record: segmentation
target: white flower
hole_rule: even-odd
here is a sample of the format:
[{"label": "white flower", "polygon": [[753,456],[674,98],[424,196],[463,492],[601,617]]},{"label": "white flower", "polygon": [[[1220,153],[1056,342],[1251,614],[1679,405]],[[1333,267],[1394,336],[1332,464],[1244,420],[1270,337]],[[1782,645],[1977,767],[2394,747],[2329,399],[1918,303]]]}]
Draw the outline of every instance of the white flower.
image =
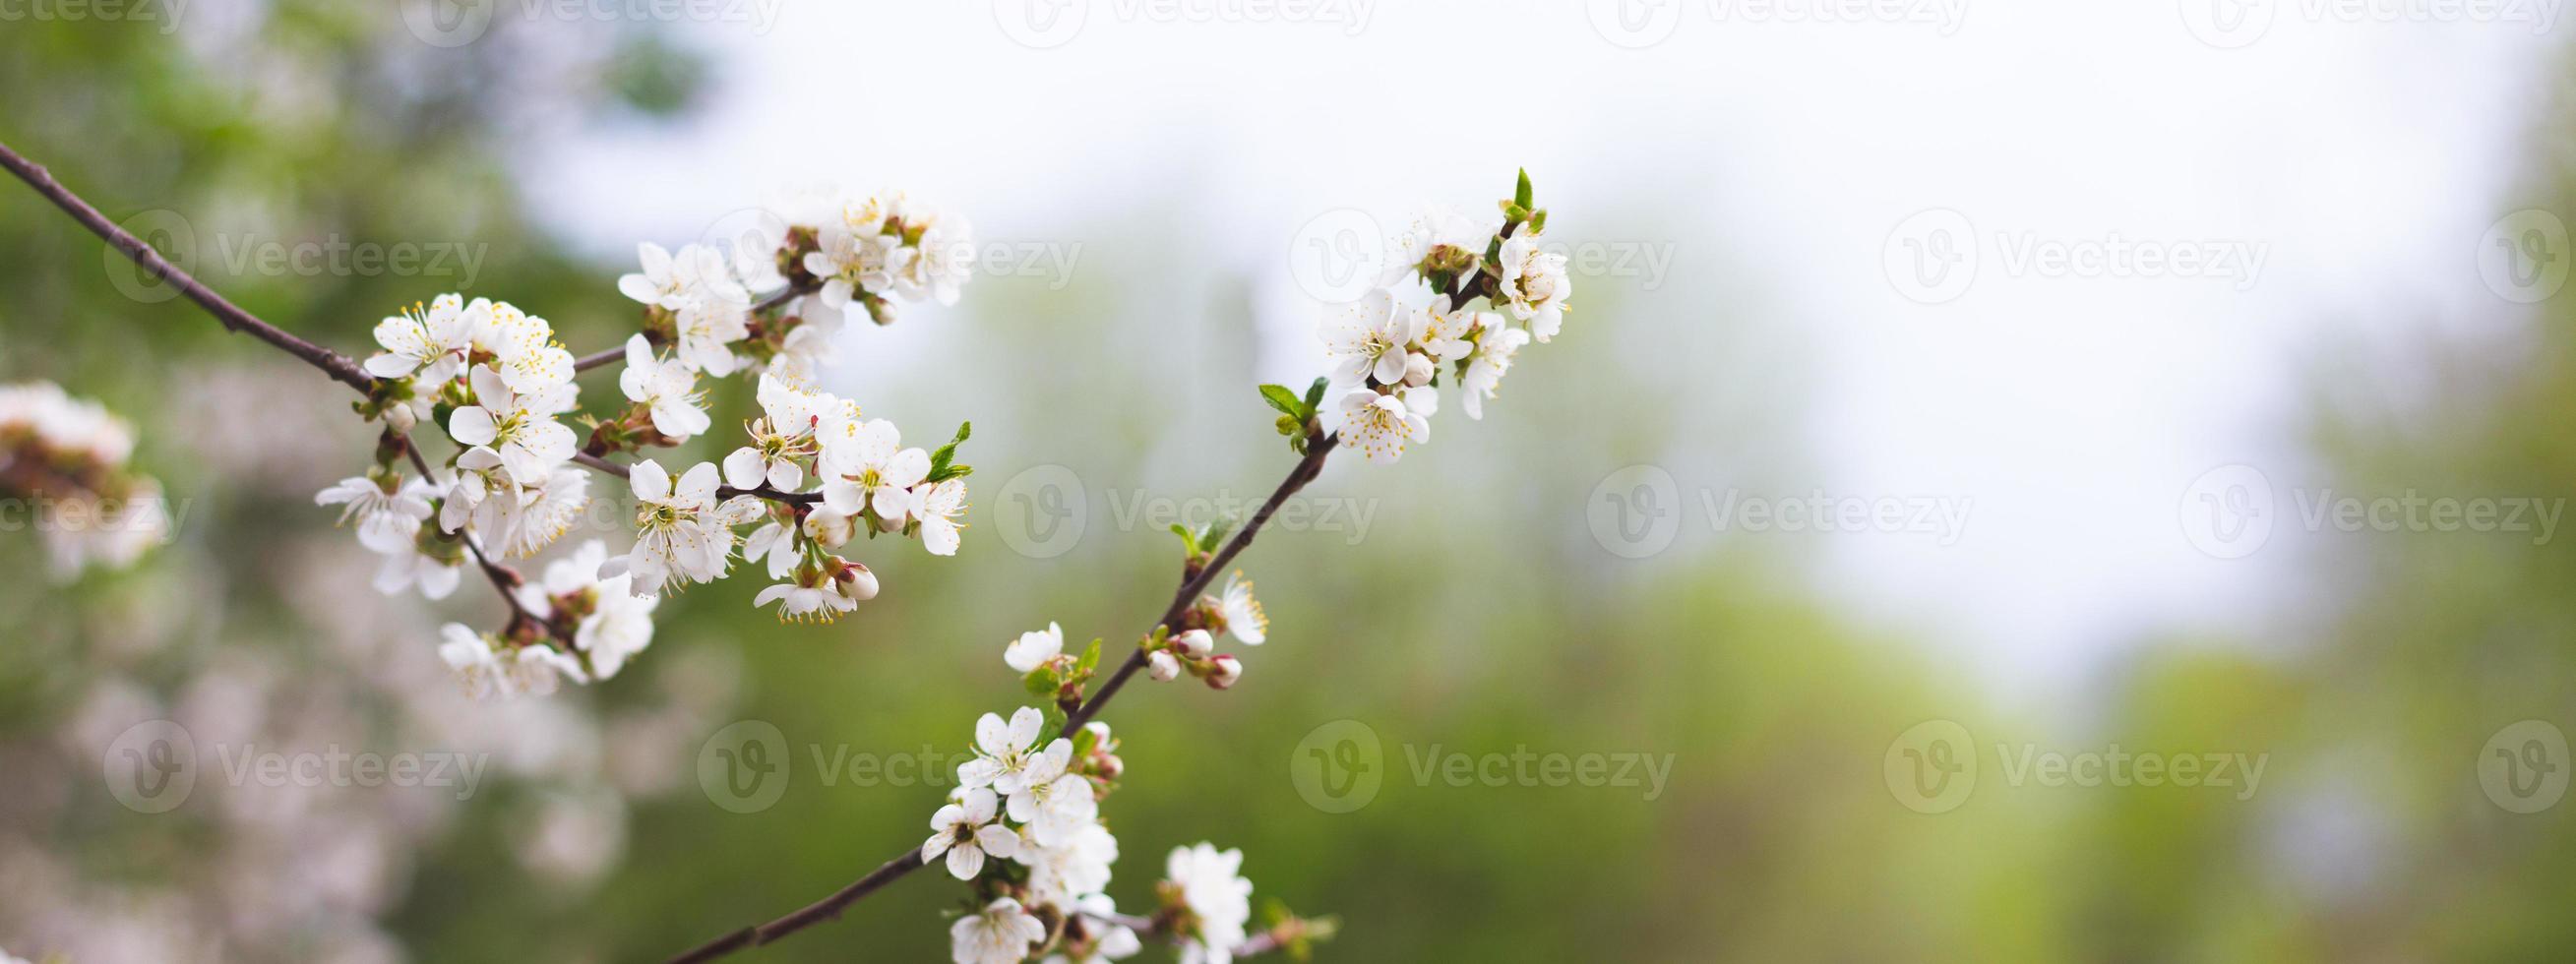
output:
[{"label": "white flower", "polygon": [[940,808],[931,819],[930,825],[934,832],[921,847],[921,859],[925,865],[945,854],[948,871],[958,880],[973,880],[981,870],[987,855],[1009,859],[1018,853],[1020,839],[1010,829],[996,822],[998,800],[993,790],[978,787],[965,789],[958,800]]},{"label": "white flower", "polygon": [[1422,343],[1433,360],[1445,364],[1466,356],[1475,346],[1468,336],[1479,329],[1494,330],[1502,327],[1500,316],[1494,312],[1466,310],[1462,307],[1452,308],[1447,294],[1436,296],[1426,314],[1427,323],[1422,335]]},{"label": "white flower", "polygon": [[1052,622],[1045,630],[1025,632],[1005,648],[1004,658],[1007,665],[1016,672],[1026,674],[1061,654],[1063,649],[1063,637],[1059,624]]},{"label": "white flower", "polygon": [[1086,827],[1096,826],[1098,817],[1097,796],[1089,780],[1082,775],[1062,772],[1063,763],[1055,763],[1042,756],[1040,764],[1053,766],[1057,772],[1040,780],[1034,773],[1028,786],[1008,796],[1007,811],[1013,820],[1023,823],[1031,839],[1048,846],[1056,846],[1074,838]]},{"label": "white flower", "polygon": [[560,466],[551,471],[540,487],[519,489],[514,495],[520,501],[517,511],[508,513],[510,524],[502,530],[479,530],[489,544],[498,544],[505,555],[522,558],[534,556],[552,544],[583,518],[591,502],[588,473],[568,466]]},{"label": "white flower", "polygon": [[587,540],[572,555],[548,564],[541,582],[520,587],[519,597],[523,606],[542,617],[552,616],[552,599],[575,600],[590,607],[576,625],[572,644],[586,655],[592,676],[603,680],[615,676],[625,663],[648,647],[655,632],[651,616],[658,606],[658,597],[633,594],[629,575],[603,579],[598,576],[608,556],[601,540]]},{"label": "white flower", "polygon": [[1032,903],[1066,909],[1084,895],[1097,894],[1109,883],[1119,853],[1117,840],[1106,828],[1095,822],[1087,822],[1054,842],[1043,842],[1025,834],[1016,860],[1029,868],[1029,893]]},{"label": "white flower", "polygon": [[1157,650],[1148,655],[1148,669],[1149,677],[1157,682],[1174,680],[1180,674],[1180,666],[1176,658],[1169,651]]},{"label": "white flower", "polygon": [[845,321],[845,312],[842,308],[826,305],[813,296],[806,296],[787,312],[799,322],[782,337],[777,353],[769,361],[766,373],[794,381],[810,381],[818,376],[819,368],[837,360],[836,338]]},{"label": "white flower", "polygon": [[960,298],[962,286],[970,279],[976,255],[971,226],[962,216],[942,215],[920,235],[912,257],[902,260],[894,277],[898,293],[911,300],[932,298],[942,305],[954,305]]},{"label": "white flower", "polygon": [[753,531],[743,542],[743,559],[764,561],[768,575],[774,579],[785,579],[802,559],[794,529],[787,524],[773,519]]},{"label": "white flower", "polygon": [[795,492],[805,483],[804,459],[818,452],[817,434],[827,420],[857,419],[857,405],[769,373],[760,376],[756,395],[764,415],[745,426],[753,444],[735,450],[723,461],[726,481],[737,488],[750,489],[765,483],[784,492]]},{"label": "white flower", "polygon": [[1481,420],[1483,402],[1496,397],[1499,382],[1509,370],[1517,351],[1530,342],[1531,336],[1527,331],[1496,327],[1487,329],[1478,344],[1461,379],[1464,409],[1471,419]]},{"label": "white flower", "polygon": [[1340,406],[1343,421],[1339,432],[1343,442],[1357,445],[1373,464],[1391,464],[1399,459],[1408,443],[1427,441],[1429,429],[1427,419],[1408,408],[1409,398],[1380,394],[1370,389],[1360,387],[1343,396]]},{"label": "white flower", "polygon": [[450,417],[449,432],[460,444],[493,448],[513,478],[524,485],[545,479],[556,465],[570,458],[576,450],[576,437],[570,429],[554,421],[552,417],[570,407],[574,387],[566,383],[523,395],[511,388],[496,370],[478,365],[468,375],[478,404],[457,409]]},{"label": "white flower", "polygon": [[816,251],[806,253],[802,263],[808,272],[825,281],[816,296],[821,306],[846,314],[849,305],[859,294],[880,295],[894,287],[896,271],[907,269],[917,253],[901,245],[900,238],[871,230],[837,226],[825,228],[818,234]]},{"label": "white flower", "polygon": [[955,964],[1011,964],[1025,959],[1032,945],[1044,940],[1047,935],[1047,927],[1023,910],[1017,901],[1007,897],[994,900],[980,913],[961,918],[952,925],[952,959]]},{"label": "white flower", "polygon": [[438,649],[438,655],[455,673],[465,692],[475,700],[488,700],[511,693],[509,675],[489,639],[460,624],[450,623],[441,628],[444,640]]},{"label": "white flower", "polygon": [[847,426],[842,432],[824,432],[824,458],[836,475],[822,488],[826,503],[835,511],[854,516],[868,509],[889,526],[900,526],[912,510],[914,498],[911,488],[924,480],[930,468],[929,454],[920,448],[901,448],[899,429],[886,419],[873,419]]},{"label": "white flower", "polygon": [[1032,766],[1045,767],[1041,761],[1052,759],[1055,772],[1061,772],[1071,750],[1070,740],[1058,737],[1042,751],[1035,750],[1044,722],[1043,714],[1035,708],[1024,707],[1016,711],[1007,724],[996,714],[986,712],[976,724],[976,758],[960,764],[957,771],[961,787],[991,787],[1003,794],[1016,793],[1026,787]]},{"label": "white flower", "polygon": [[602,570],[603,579],[631,573],[633,591],[640,595],[657,593],[666,587],[680,588],[691,582],[710,582],[723,575],[733,547],[731,530],[725,527],[715,502],[719,472],[712,463],[702,463],[689,469],[675,485],[667,472],[652,460],[638,462],[630,472],[631,490],[637,501],[638,540],[630,554],[609,560]]},{"label": "white flower", "polygon": [[788,582],[769,586],[754,599],[755,608],[778,603],[780,621],[795,621],[816,620],[829,623],[841,614],[855,609],[855,601],[840,594],[834,585],[808,586],[798,582]]},{"label": "white flower", "polygon": [[620,374],[620,389],[630,401],[647,406],[654,430],[675,440],[683,440],[707,432],[712,420],[699,406],[700,397],[695,391],[695,374],[686,366],[674,361],[657,359],[645,335],[636,334],[626,343],[626,367]]},{"label": "white flower", "polygon": [[373,580],[373,585],[381,594],[395,595],[417,586],[425,598],[433,601],[442,600],[453,594],[460,585],[463,568],[462,554],[449,560],[433,557],[414,548],[386,556]]},{"label": "white flower", "polygon": [[548,696],[556,691],[561,679],[568,678],[577,684],[588,681],[579,664],[569,656],[545,645],[532,644],[518,647],[498,655],[497,660],[506,675],[510,693],[515,695]]},{"label": "white flower", "polygon": [[[503,381],[516,393],[533,394],[569,386],[575,371],[576,358],[556,340],[546,320],[526,313],[504,301],[489,305],[489,321],[480,328],[475,343],[491,352]],[[557,412],[571,408],[569,393],[562,404],[553,410]],[[476,307],[485,303],[479,298]]]},{"label": "white flower", "polygon": [[424,381],[440,382],[454,377],[469,346],[488,319],[487,303],[477,300],[475,313],[468,314],[460,294],[442,294],[425,306],[416,305],[411,310],[382,319],[373,332],[383,351],[367,359],[364,365],[369,374],[385,380],[415,376]]},{"label": "white flower", "polygon": [[1523,233],[1506,240],[1500,248],[1500,289],[1513,316],[1528,323],[1537,342],[1546,343],[1559,330],[1571,287],[1565,254],[1543,252],[1532,234]]},{"label": "white flower", "polygon": [[630,300],[676,312],[707,298],[748,302],[749,296],[729,271],[723,254],[712,247],[696,244],[684,245],[676,255],[651,242],[639,244],[638,253],[643,272],[621,276],[617,286]]},{"label": "white flower", "polygon": [[1186,904],[1199,923],[1182,952],[1183,961],[1225,962],[1246,939],[1244,927],[1249,918],[1252,883],[1238,875],[1243,855],[1238,848],[1219,852],[1211,844],[1205,843],[1173,850],[1167,861],[1166,879],[1177,886]]},{"label": "white flower", "polygon": [[1467,256],[1466,269],[1470,271],[1497,227],[1490,223],[1481,223],[1453,209],[1436,207],[1421,212],[1401,231],[1388,238],[1387,263],[1378,284],[1387,287],[1395,286],[1411,274],[1440,247],[1456,248]]},{"label": "white flower", "polygon": [[748,337],[749,302],[708,299],[692,301],[677,313],[674,322],[678,342],[673,359],[689,368],[720,378],[732,374],[738,362],[730,346]]},{"label": "white flower", "polygon": [[951,556],[959,549],[961,524],[955,520],[965,509],[965,487],[962,478],[951,478],[934,484],[926,483],[912,490],[913,511],[919,522],[921,539],[925,548],[934,555]]},{"label": "white flower", "polygon": [[345,505],[338,524],[347,525],[355,518],[359,543],[370,551],[387,554],[411,551],[420,529],[434,510],[427,496],[431,490],[425,483],[395,484],[390,491],[376,480],[361,476],[344,479],[316,494],[316,505]]},{"label": "white flower", "polygon": [[1075,899],[1071,910],[1084,917],[1083,926],[1094,939],[1087,951],[1072,949],[1049,957],[1043,964],[1091,964],[1095,962],[1121,960],[1141,951],[1141,941],[1132,929],[1113,922],[1117,912],[1115,903],[1106,893],[1089,893]]},{"label": "white flower", "polygon": [[1238,570],[1231,574],[1220,596],[1219,613],[1226,631],[1247,645],[1259,645],[1265,642],[1269,619],[1254,594],[1254,584]]},{"label": "white flower", "polygon": [[1321,331],[1328,353],[1337,359],[1332,378],[1339,384],[1357,384],[1370,377],[1382,384],[1399,384],[1405,377],[1409,345],[1421,337],[1429,322],[1429,313],[1425,309],[1402,306],[1386,288],[1376,288],[1358,300],[1335,307]]}]

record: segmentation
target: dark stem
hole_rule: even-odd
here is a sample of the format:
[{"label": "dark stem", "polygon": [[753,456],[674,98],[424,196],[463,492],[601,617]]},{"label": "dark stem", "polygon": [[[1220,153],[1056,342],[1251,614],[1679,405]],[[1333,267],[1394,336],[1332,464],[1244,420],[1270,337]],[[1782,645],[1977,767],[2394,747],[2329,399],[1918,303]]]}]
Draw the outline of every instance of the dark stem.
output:
[{"label": "dark stem", "polygon": [[143,267],[152,277],[169,283],[216,318],[227,330],[250,335],[299,358],[331,377],[363,393],[371,392],[374,382],[351,358],[293,335],[263,321],[226,300],[191,275],[173,265],[149,245],[109,220],[103,214],[53,179],[43,166],[33,163],[0,142],[0,166],[4,166],[46,198]]},{"label": "dark stem", "polygon": [[[690,964],[716,959],[745,948],[762,945],[840,915],[845,908],[879,888],[922,867],[917,848],[889,861],[861,879],[804,909],[764,924],[736,930],[671,959],[669,964]],[[1337,446],[1337,435],[1312,436],[1306,453],[1252,518],[1215,554],[1188,574],[1157,625],[1171,625],[1191,606],[1218,572],[1247,547],[1286,499],[1317,478],[1328,455]],[[1069,736],[1093,717],[1146,662],[1141,648],[1135,651],[1095,696],[1070,713],[1061,734]]]}]

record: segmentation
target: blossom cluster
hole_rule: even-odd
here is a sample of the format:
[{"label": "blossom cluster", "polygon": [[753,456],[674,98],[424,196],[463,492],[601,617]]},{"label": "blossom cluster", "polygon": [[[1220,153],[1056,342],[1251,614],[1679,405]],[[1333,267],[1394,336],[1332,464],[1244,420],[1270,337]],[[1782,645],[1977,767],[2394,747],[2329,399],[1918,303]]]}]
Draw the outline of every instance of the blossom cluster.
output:
[{"label": "blossom cluster", "polygon": [[[416,588],[432,600],[453,594],[469,562],[486,567],[511,598],[512,621],[496,634],[451,624],[439,650],[468,691],[484,697],[552,693],[563,680],[585,683],[611,676],[651,640],[651,614],[661,594],[725,578],[737,558],[757,560],[777,582],[754,599],[786,620],[829,621],[879,592],[873,572],[834,553],[859,534],[914,537],[937,556],[958,551],[970,468],[952,461],[967,428],[935,451],[906,446],[892,421],[864,418],[857,404],[811,387],[847,312],[864,311],[881,324],[893,318],[892,298],[953,303],[973,270],[971,226],[897,192],[861,197],[817,196],[765,221],[752,240],[728,253],[697,243],[675,250],[639,245],[640,271],[619,278],[619,292],[643,306],[642,324],[614,354],[583,362],[561,344],[548,321],[503,302],[448,293],[383,320],[374,330],[379,349],[362,367],[378,381],[358,410],[387,430],[372,467],[317,494],[382,562],[375,585],[388,594]],[[714,429],[701,379],[755,374],[759,413],[723,461],[681,461],[674,472],[648,457],[623,470],[635,505],[632,548],[613,555],[597,540],[550,566],[542,583],[526,583],[500,564],[542,554],[584,517],[593,501],[584,467],[613,470],[606,456],[683,446]],[[623,408],[599,416],[580,412],[577,373],[595,363],[619,361]],[[412,447],[411,432],[425,421],[442,428],[459,451],[435,466]],[[586,442],[565,419],[589,426]]]},{"label": "blossom cluster", "polygon": [[[1493,400],[1518,351],[1531,342],[1549,342],[1560,330],[1572,291],[1566,255],[1546,250],[1540,240],[1547,212],[1534,209],[1525,173],[1514,198],[1503,201],[1499,225],[1442,209],[1422,214],[1387,243],[1394,262],[1375,288],[1356,301],[1331,308],[1320,334],[1334,365],[1329,381],[1336,393],[1330,428],[1377,464],[1395,463],[1409,444],[1426,442],[1444,374],[1462,389],[1462,404],[1470,418],[1481,419],[1485,402]],[[1281,389],[1271,403],[1283,411],[1282,432],[1302,439],[1305,424],[1320,415],[1320,397],[1301,402]]]},{"label": "blossom cluster", "polygon": [[172,522],[158,482],[128,468],[135,441],[130,426],[95,402],[69,397],[60,387],[46,381],[0,386],[0,497],[32,507],[34,527],[39,531],[55,575],[66,580],[92,565],[121,569],[167,539]]}]

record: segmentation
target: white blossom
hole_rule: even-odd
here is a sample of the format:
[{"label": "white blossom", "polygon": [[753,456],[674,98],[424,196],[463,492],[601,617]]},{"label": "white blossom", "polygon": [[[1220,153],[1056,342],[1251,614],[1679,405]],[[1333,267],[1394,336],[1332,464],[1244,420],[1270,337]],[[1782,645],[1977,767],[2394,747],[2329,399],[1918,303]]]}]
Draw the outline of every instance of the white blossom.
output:
[{"label": "white blossom", "polygon": [[1043,714],[1035,708],[1024,707],[1016,711],[1007,724],[997,714],[985,713],[977,722],[975,733],[977,757],[960,764],[957,771],[961,787],[991,787],[1005,795],[1025,788],[1031,767],[1042,759],[1052,757],[1059,773],[1071,750],[1070,740],[1057,738],[1040,751],[1036,747],[1044,724]]},{"label": "white blossom", "polygon": [[1471,419],[1481,420],[1483,402],[1496,397],[1498,386],[1503,376],[1507,373],[1518,350],[1530,342],[1531,335],[1524,330],[1505,328],[1489,328],[1479,341],[1461,380],[1463,408]]},{"label": "white blossom", "polygon": [[1528,323],[1535,339],[1542,343],[1549,341],[1559,330],[1571,287],[1566,254],[1542,251],[1533,235],[1525,232],[1507,239],[1501,246],[1499,286],[1507,307],[1515,318]]},{"label": "white blossom", "polygon": [[676,589],[693,582],[710,582],[723,575],[733,547],[731,530],[725,526],[715,501],[718,488],[718,469],[710,462],[691,467],[676,483],[654,460],[638,462],[630,471],[631,491],[637,501],[638,540],[629,554],[612,559],[602,568],[603,577],[631,574],[635,594],[655,594],[666,587]]},{"label": "white blossom", "polygon": [[359,544],[374,552],[385,554],[411,551],[422,526],[434,511],[428,497],[430,488],[417,480],[407,486],[391,476],[383,482],[364,476],[350,477],[318,492],[315,501],[318,506],[344,505],[339,524],[345,526],[355,521]]},{"label": "white blossom", "polygon": [[982,912],[961,918],[952,925],[952,959],[955,964],[1008,964],[1025,960],[1031,946],[1046,939],[1046,927],[1024,911],[1017,901],[1006,897],[994,900]]},{"label": "white blossom", "polygon": [[1029,893],[1032,903],[1057,906],[1060,910],[1071,910],[1081,896],[1098,893],[1109,884],[1119,852],[1117,839],[1098,822],[1088,822],[1049,842],[1025,833],[1016,860],[1029,869]]},{"label": "white blossom", "polygon": [[535,394],[560,388],[567,389],[563,403],[552,411],[559,412],[571,408],[570,383],[575,372],[576,359],[555,339],[550,325],[544,319],[526,313],[504,301],[489,306],[489,321],[478,330],[474,344],[492,353],[496,369],[510,389],[521,394]]},{"label": "white blossom", "polygon": [[970,279],[976,255],[971,226],[962,216],[941,215],[920,235],[913,257],[904,260],[894,276],[898,293],[911,300],[933,299],[942,305],[954,305],[960,299],[962,286]]},{"label": "white blossom", "polygon": [[1223,964],[1231,959],[1232,952],[1246,940],[1245,925],[1249,921],[1251,882],[1239,875],[1242,858],[1240,849],[1219,851],[1207,842],[1174,849],[1167,860],[1166,879],[1176,885],[1185,904],[1197,920],[1197,926],[1182,948],[1182,961]]},{"label": "white blossom", "polygon": [[1356,301],[1336,306],[1321,332],[1329,355],[1335,358],[1334,381],[1343,384],[1358,384],[1369,377],[1389,386],[1404,381],[1410,345],[1420,338],[1430,322],[1427,310],[1401,305],[1386,288],[1375,288]]},{"label": "white blossom", "polygon": [[1411,398],[1360,388],[1345,394],[1339,404],[1342,420],[1339,434],[1344,443],[1358,446],[1373,464],[1391,464],[1398,460],[1408,444],[1427,441],[1429,431],[1428,420],[1408,407]]},{"label": "white blossom", "polygon": [[1388,238],[1385,268],[1378,282],[1379,286],[1394,287],[1411,274],[1440,247],[1450,247],[1467,255],[1461,270],[1471,270],[1499,225],[1473,219],[1451,208],[1435,207],[1420,211],[1403,229]]},{"label": "white blossom", "polygon": [[363,366],[371,376],[386,379],[414,377],[427,382],[442,382],[455,377],[470,344],[489,317],[488,303],[478,299],[470,315],[460,294],[442,294],[425,306],[416,304],[411,310],[382,319],[374,329],[374,337],[383,350],[367,359]]},{"label": "white blossom", "polygon": [[701,396],[695,391],[696,375],[686,366],[672,360],[658,359],[645,336],[636,333],[626,343],[626,366],[620,376],[621,391],[630,401],[646,406],[652,424],[656,431],[675,440],[684,440],[705,433],[711,425],[711,419],[700,407]]},{"label": "white blossom", "polygon": [[587,609],[575,625],[572,644],[586,656],[592,678],[605,679],[615,676],[623,665],[650,645],[655,631],[652,616],[658,605],[658,597],[633,593],[629,575],[602,579],[599,574],[607,559],[606,547],[599,539],[587,540],[570,555],[548,564],[540,581],[519,587],[521,605],[541,617],[551,618],[555,600],[567,600]]},{"label": "white blossom", "polygon": [[1226,631],[1247,645],[1259,645],[1265,642],[1269,619],[1254,594],[1254,584],[1238,570],[1231,574],[1220,596],[1218,611]]},{"label": "white blossom", "polygon": [[1045,630],[1024,632],[1013,642],[1006,646],[1004,657],[1006,664],[1016,672],[1027,674],[1061,654],[1063,650],[1063,637],[1060,625],[1052,621]]},{"label": "white blossom", "polygon": [[902,447],[897,426],[884,419],[872,419],[846,426],[843,431],[823,433],[823,460],[834,474],[823,486],[824,501],[835,511],[854,516],[867,509],[889,526],[900,526],[913,509],[912,487],[922,482],[930,469],[930,457],[924,449]]},{"label": "white blossom", "polygon": [[531,557],[544,550],[582,520],[591,502],[588,472],[568,466],[558,466],[551,471],[538,487],[517,489],[518,508],[509,514],[509,524],[500,531],[482,531],[486,544],[499,546],[503,555],[520,558]]},{"label": "white blossom", "polygon": [[956,520],[965,510],[965,484],[961,478],[952,478],[936,483],[925,483],[912,489],[912,509],[918,520],[920,537],[925,548],[934,555],[953,556],[960,546],[960,531],[963,525]]},{"label": "white blossom", "polygon": [[547,387],[528,395],[517,392],[494,369],[477,365],[468,373],[477,404],[457,409],[450,417],[449,434],[463,445],[492,448],[513,478],[524,485],[546,478],[554,466],[570,458],[577,448],[574,432],[553,420],[554,416],[571,408],[574,391],[570,384]]},{"label": "white blossom", "polygon": [[386,555],[371,584],[381,593],[392,596],[417,587],[425,598],[433,601],[442,600],[453,594],[461,583],[464,559],[461,553],[451,558],[433,557],[414,548],[407,548],[402,552]]},{"label": "white blossom", "polygon": [[944,805],[932,817],[930,825],[934,832],[921,847],[921,859],[925,865],[945,854],[948,871],[958,880],[972,880],[979,874],[988,855],[1007,859],[1018,853],[1020,839],[1009,828],[997,822],[998,806],[996,794],[990,788],[974,787],[963,790],[957,801]]},{"label": "white blossom", "polygon": [[621,293],[644,304],[676,312],[706,300],[749,302],[749,294],[731,274],[723,254],[712,247],[696,244],[685,245],[675,254],[651,242],[639,244],[638,253],[643,272],[621,276],[617,284]]}]

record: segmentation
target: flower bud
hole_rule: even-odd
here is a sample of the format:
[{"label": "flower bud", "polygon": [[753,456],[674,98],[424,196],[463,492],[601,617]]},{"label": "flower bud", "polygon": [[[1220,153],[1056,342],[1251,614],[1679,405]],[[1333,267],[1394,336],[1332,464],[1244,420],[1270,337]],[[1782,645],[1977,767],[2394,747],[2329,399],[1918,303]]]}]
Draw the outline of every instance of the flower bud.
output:
[{"label": "flower bud", "polygon": [[1181,655],[1193,658],[1206,656],[1213,648],[1213,637],[1206,629],[1191,629],[1172,638],[1172,645]]},{"label": "flower bud", "polygon": [[397,432],[409,432],[417,425],[418,415],[408,402],[398,402],[387,406],[383,413],[387,426]]},{"label": "flower bud", "polygon": [[1242,676],[1242,665],[1238,659],[1231,654],[1217,655],[1211,661],[1211,671],[1206,678],[1206,683],[1212,688],[1221,690],[1231,688]]},{"label": "flower bud", "polygon": [[1168,651],[1155,651],[1148,656],[1148,672],[1150,677],[1157,681],[1169,681],[1176,678],[1180,672],[1179,661]]},{"label": "flower bud", "polygon": [[1108,754],[1102,754],[1093,757],[1092,770],[1093,774],[1105,780],[1116,781],[1123,775],[1123,762],[1119,756]]},{"label": "flower bud", "polygon": [[861,564],[849,563],[836,576],[834,580],[836,591],[845,598],[855,601],[866,601],[874,598],[880,590],[879,581],[868,568]]},{"label": "flower bud", "polygon": [[1435,371],[1434,364],[1429,356],[1417,352],[1406,355],[1404,383],[1410,386],[1420,386],[1430,381]]},{"label": "flower bud", "polygon": [[1297,433],[1301,427],[1299,420],[1293,416],[1282,414],[1276,419],[1274,425],[1279,435],[1286,436],[1293,435]]},{"label": "flower bud", "polygon": [[1092,735],[1096,744],[1105,744],[1109,742],[1111,737],[1111,727],[1104,721],[1095,720],[1087,723],[1084,728]]},{"label": "flower bud", "polygon": [[855,536],[855,527],[851,517],[826,508],[818,507],[809,512],[802,525],[804,534],[827,548],[838,548]]}]

